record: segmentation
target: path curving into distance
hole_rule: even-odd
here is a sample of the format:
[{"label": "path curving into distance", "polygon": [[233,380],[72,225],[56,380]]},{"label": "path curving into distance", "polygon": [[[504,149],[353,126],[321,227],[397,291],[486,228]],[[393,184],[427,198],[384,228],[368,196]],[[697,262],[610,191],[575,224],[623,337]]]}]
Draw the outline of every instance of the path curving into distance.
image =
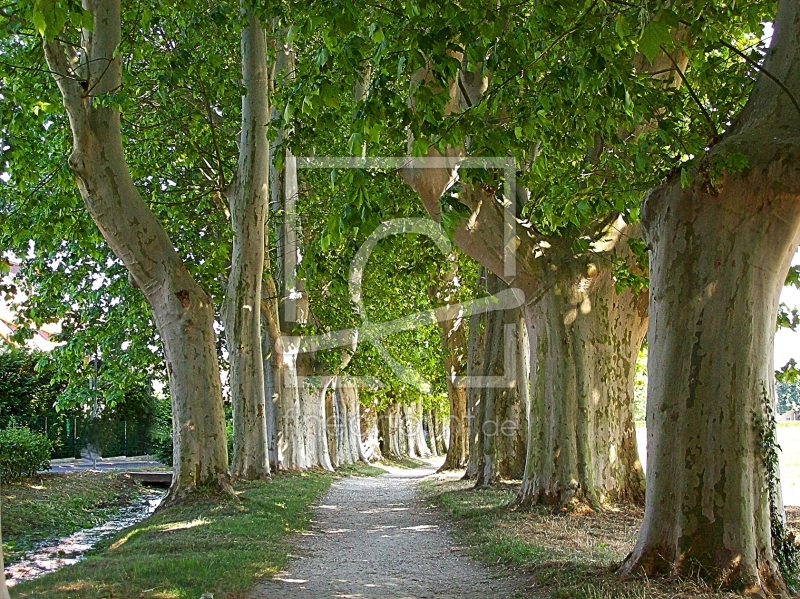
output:
[{"label": "path curving into distance", "polygon": [[434,466],[410,470],[390,469],[384,476],[365,478],[348,478],[336,481],[316,509],[311,531],[298,537],[293,559],[286,572],[260,584],[251,595],[252,599],[304,599],[353,598],[362,599],[511,599],[522,588],[522,581],[506,578],[496,578],[483,566],[468,556],[449,535],[441,515],[420,494],[417,487],[421,479],[435,472]]}]

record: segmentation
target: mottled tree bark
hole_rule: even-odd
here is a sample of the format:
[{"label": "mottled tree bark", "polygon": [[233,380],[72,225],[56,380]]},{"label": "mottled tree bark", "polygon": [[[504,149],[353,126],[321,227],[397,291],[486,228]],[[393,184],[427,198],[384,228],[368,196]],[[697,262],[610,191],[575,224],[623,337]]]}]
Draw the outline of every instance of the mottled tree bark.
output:
[{"label": "mottled tree bark", "polygon": [[643,501],[644,480],[636,446],[633,396],[636,361],[647,326],[646,293],[636,294],[629,289],[617,294],[609,261],[588,259],[584,262],[572,260],[560,270],[555,282],[539,302],[525,306],[531,351],[532,381],[528,455],[523,483],[515,504],[521,507],[536,503],[559,506],[583,499],[595,507],[610,501]]},{"label": "mottled tree bark", "polygon": [[[643,497],[643,472],[638,462],[633,415],[633,392],[635,361],[647,324],[647,293],[616,292],[610,264],[621,257],[636,271],[637,267],[625,240],[637,232],[618,218],[615,222],[597,223],[592,250],[581,255],[573,252],[571,239],[553,238],[539,239],[519,225],[514,238],[516,248],[516,274],[504,276],[508,285],[522,290],[525,295],[525,320],[530,347],[532,394],[525,476],[515,506],[525,506],[540,502],[562,506],[577,498],[596,506],[608,501],[641,501]],[[491,271],[504,274],[503,208],[491,192],[465,186],[458,198],[472,213],[454,228],[454,239],[460,248]],[[453,168],[421,169],[411,164],[403,173],[404,180],[419,192],[424,204],[433,218],[440,219],[438,199],[453,176],[457,159],[452,159]]]},{"label": "mottled tree bark", "polygon": [[361,421],[362,441],[361,446],[363,451],[362,460],[366,462],[378,461],[382,458],[380,441],[379,420],[378,413],[374,405],[361,410]]},{"label": "mottled tree bark", "polygon": [[342,465],[355,463],[360,460],[363,453],[361,446],[360,415],[360,406],[358,388],[355,383],[347,377],[340,375],[336,377],[334,385],[334,402],[335,408],[334,412],[336,436],[336,459],[334,464],[337,468]]},{"label": "mottled tree bark", "polygon": [[427,411],[427,423],[429,435],[429,447],[432,455],[435,456],[445,455],[447,451],[447,446],[445,440],[445,431],[442,420],[442,415],[434,408]]},{"label": "mottled tree bark", "polygon": [[[649,367],[647,420],[648,432],[647,494],[645,516],[636,546],[621,568],[621,574],[693,575],[758,596],[787,594],[773,554],[764,457],[758,436],[766,400],[773,403],[773,342],[779,297],[791,259],[800,243],[800,109],[787,92],[762,73],[743,112],[730,132],[712,149],[708,163],[694,174],[691,185],[684,187],[677,176],[649,193],[643,203],[642,221],[651,253],[651,326],[648,336]],[[800,7],[796,1],[780,1],[772,45],[763,67],[796,97],[800,97]],[[717,180],[710,180],[708,164],[735,153],[746,155],[749,167],[740,172],[727,172]]]},{"label": "mottled tree bark", "polygon": [[[484,312],[470,316],[467,351],[467,397],[468,453],[469,457],[464,476],[464,480],[473,480],[477,477],[480,448],[478,447],[481,424],[475,421],[479,413],[480,398],[483,391],[481,387],[472,383],[475,378],[484,374],[483,365],[485,354],[485,345],[486,331],[489,313]],[[486,268],[482,266],[478,280],[476,295],[482,295],[487,291],[486,284],[488,274]]]},{"label": "mottled tree bark", "polygon": [[454,301],[455,289],[450,288],[456,275],[452,274],[449,279],[437,293],[435,299],[446,302],[447,318],[439,322],[443,347],[445,351],[444,363],[446,372],[446,380],[450,410],[449,419],[449,441],[445,461],[440,470],[462,469],[466,466],[468,458],[468,428],[466,404],[467,392],[465,382],[467,345],[466,341],[465,322],[455,306],[450,304]]},{"label": "mottled tree bark", "polygon": [[408,430],[403,413],[403,407],[397,402],[391,402],[384,411],[379,414],[378,423],[380,433],[381,451],[384,456],[395,458],[409,457],[409,437]]},{"label": "mottled tree bark", "polygon": [[[482,385],[476,390],[474,412],[475,446],[470,450],[476,454],[475,477],[477,487],[492,485],[502,479],[519,479],[523,476],[525,464],[528,428],[527,420],[529,397],[529,373],[528,342],[522,310],[518,309],[491,312],[487,314],[482,352],[480,376],[504,378],[503,384]],[[492,273],[487,274],[487,289],[492,295],[507,288],[506,284]]]},{"label": "mottled tree bark", "polygon": [[[68,114],[73,137],[73,149],[69,161],[84,201],[95,223],[112,250],[127,268],[132,283],[142,290],[151,308],[164,350],[171,394],[173,418],[174,477],[164,505],[174,503],[202,487],[230,493],[225,422],[213,324],[214,312],[211,298],[194,280],[175,250],[172,242],[135,187],[125,159],[120,129],[120,114],[117,108],[96,102],[94,97],[116,90],[122,82],[121,56],[116,53],[121,37],[120,2],[112,0],[106,2],[89,1],[84,4],[93,16],[93,31],[85,30],[84,47],[79,55],[69,46],[58,41],[44,42],[45,57],[58,85]],[[79,81],[72,74],[74,69],[88,77],[84,83],[93,93],[87,94]],[[86,64],[105,64],[104,69],[87,69]]]},{"label": "mottled tree bark", "polygon": [[[270,408],[275,431],[274,467],[287,470],[303,470],[314,467],[333,471],[329,453],[325,409],[326,386],[314,354],[300,353],[301,339],[291,336],[296,325],[305,323],[309,317],[308,301],[304,291],[304,281],[297,277],[296,267],[301,257],[301,248],[298,241],[299,218],[294,207],[298,192],[297,163],[289,150],[282,148],[283,167],[279,169],[273,159],[270,166],[270,210],[274,215],[277,257],[275,264],[267,263],[263,301],[272,350],[274,398]],[[276,62],[271,81],[273,87],[280,76],[293,79],[295,54],[289,43],[276,48]],[[292,132],[279,129],[275,144],[282,141]],[[291,298],[284,294],[288,288],[291,292]],[[274,147],[272,153],[274,158],[278,153]],[[277,299],[281,295],[284,300],[279,304]],[[293,255],[297,260],[287,259]]]},{"label": "mottled tree bark", "polygon": [[248,480],[266,480],[270,475],[268,455],[263,360],[261,352],[261,293],[264,264],[266,214],[269,200],[269,142],[266,134],[270,116],[266,41],[265,32],[251,8],[247,15],[248,22],[242,33],[241,44],[243,83],[247,92],[242,101],[242,126],[238,167],[236,175],[228,190],[233,236],[233,245],[226,301],[223,310],[230,368],[230,384],[233,413],[233,447],[232,476]]}]

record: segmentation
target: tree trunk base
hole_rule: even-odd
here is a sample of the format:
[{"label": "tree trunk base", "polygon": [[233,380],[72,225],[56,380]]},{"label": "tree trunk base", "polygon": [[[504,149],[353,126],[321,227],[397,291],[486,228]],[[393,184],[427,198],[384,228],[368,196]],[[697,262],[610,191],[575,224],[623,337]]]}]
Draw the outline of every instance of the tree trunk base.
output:
[{"label": "tree trunk base", "polygon": [[699,557],[682,555],[669,559],[675,552],[674,546],[652,546],[642,551],[634,550],[625,560],[616,573],[623,578],[630,578],[641,576],[649,579],[658,578],[702,580],[710,586],[735,591],[749,597],[768,599],[791,597],[780,573],[772,571],[766,559],[757,564],[744,564],[739,556],[731,556],[721,559],[717,556],[710,555]]},{"label": "tree trunk base", "polygon": [[[159,505],[157,511],[187,502],[198,496],[209,497],[215,497],[222,501],[238,501],[238,497],[234,491],[232,484],[227,481],[220,481],[216,484],[209,485],[191,486],[186,485],[176,486],[174,482],[165,497]],[[265,481],[272,481],[269,477]]]}]

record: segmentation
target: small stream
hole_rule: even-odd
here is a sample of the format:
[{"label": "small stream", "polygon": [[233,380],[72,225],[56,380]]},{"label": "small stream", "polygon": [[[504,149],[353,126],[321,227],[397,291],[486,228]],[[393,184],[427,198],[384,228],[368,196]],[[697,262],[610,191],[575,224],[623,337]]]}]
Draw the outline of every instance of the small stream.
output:
[{"label": "small stream", "polygon": [[123,529],[138,523],[153,513],[167,492],[149,488],[131,505],[120,508],[119,512],[100,525],[80,531],[59,539],[50,539],[39,542],[33,549],[23,554],[20,560],[6,567],[7,586],[11,587],[20,582],[32,580],[66,566],[74,564],[83,559],[84,555],[98,543]]}]

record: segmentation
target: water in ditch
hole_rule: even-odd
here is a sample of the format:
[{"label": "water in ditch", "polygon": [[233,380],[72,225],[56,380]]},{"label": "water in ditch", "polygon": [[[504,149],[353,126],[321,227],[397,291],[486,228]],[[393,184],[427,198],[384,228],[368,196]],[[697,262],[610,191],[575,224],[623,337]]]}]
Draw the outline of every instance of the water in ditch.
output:
[{"label": "water in ditch", "polygon": [[138,523],[153,513],[164,497],[165,491],[154,489],[147,489],[135,503],[120,509],[117,513],[101,524],[92,528],[81,530],[66,537],[41,541],[31,550],[22,555],[20,560],[6,567],[7,586],[11,587],[18,583],[35,579],[48,573],[78,562],[99,542],[126,528]]}]

